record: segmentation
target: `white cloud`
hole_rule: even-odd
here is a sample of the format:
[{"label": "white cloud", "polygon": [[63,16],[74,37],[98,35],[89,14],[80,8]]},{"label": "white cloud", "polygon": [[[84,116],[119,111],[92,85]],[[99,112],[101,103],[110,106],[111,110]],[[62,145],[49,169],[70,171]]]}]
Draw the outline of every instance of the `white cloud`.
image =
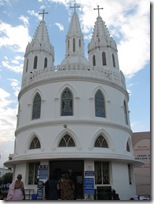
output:
[{"label": "white cloud", "polygon": [[13,71],[17,73],[22,73],[23,69],[23,57],[19,56],[17,56],[13,59],[9,59],[6,57],[5,56],[3,61],[2,59],[1,66],[1,67],[6,68]]},{"label": "white cloud", "polygon": [[11,95],[11,94],[5,91],[4,89],[0,88],[0,125],[1,129],[0,134],[0,142],[7,141],[13,141],[14,139],[14,133],[16,124],[16,120],[17,108],[11,108],[12,103],[14,103],[15,102],[10,99]]},{"label": "white cloud", "polygon": [[55,25],[60,29],[58,30],[63,31],[64,30],[64,26],[61,24],[57,22],[58,23],[53,24]]},{"label": "white cloud", "polygon": [[29,24],[29,18],[24,16],[20,16],[19,19],[23,22],[25,26],[28,26]]},{"label": "white cloud", "polygon": [[42,19],[41,15],[37,12],[36,12],[33,10],[29,10],[27,11],[31,16],[35,16],[38,20],[42,20]]},{"label": "white cloud", "polygon": [[19,92],[21,88],[20,83],[17,79],[8,79],[11,81],[11,85],[14,91],[14,95],[17,97]]},{"label": "white cloud", "polygon": [[12,49],[17,52],[25,52],[25,49],[27,45],[27,41],[28,43],[31,39],[28,32],[28,28],[23,26],[24,25],[13,26],[7,23],[0,21],[0,46],[3,47],[3,46],[8,48]]}]

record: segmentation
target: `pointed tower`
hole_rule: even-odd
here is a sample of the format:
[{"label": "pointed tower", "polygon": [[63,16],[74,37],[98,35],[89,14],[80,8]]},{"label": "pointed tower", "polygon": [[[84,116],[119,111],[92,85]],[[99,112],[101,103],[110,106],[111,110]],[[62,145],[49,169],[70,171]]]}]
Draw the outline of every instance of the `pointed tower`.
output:
[{"label": "pointed tower", "polygon": [[108,30],[105,24],[100,15],[100,14],[99,10],[104,8],[99,8],[99,5],[98,8],[93,10],[98,10],[98,16],[95,24],[93,33],[91,41],[88,46],[88,51],[90,64],[95,67],[103,67],[108,69],[111,71],[119,71],[119,65],[117,51],[117,47],[115,42],[112,37],[111,38]]},{"label": "pointed tower", "polygon": [[66,38],[66,51],[65,58],[62,62],[62,65],[78,64],[87,65],[88,63],[84,56],[84,41],[83,34],[81,30],[79,19],[76,11],[77,10],[75,9],[80,7],[76,5],[76,3],[75,2],[73,7],[70,8],[74,8],[74,13],[73,13],[69,27]]},{"label": "pointed tower", "polygon": [[24,64],[23,77],[23,82],[25,85],[25,80],[27,80],[27,75],[29,75],[29,78],[32,78],[32,75],[35,73],[40,71],[41,70],[43,71],[44,69],[53,68],[54,64],[54,49],[51,43],[50,42],[47,28],[46,24],[44,20],[44,14],[48,14],[43,10],[42,16],[42,19],[39,24],[36,30],[32,40],[31,43],[28,43],[27,47],[26,47]]}]

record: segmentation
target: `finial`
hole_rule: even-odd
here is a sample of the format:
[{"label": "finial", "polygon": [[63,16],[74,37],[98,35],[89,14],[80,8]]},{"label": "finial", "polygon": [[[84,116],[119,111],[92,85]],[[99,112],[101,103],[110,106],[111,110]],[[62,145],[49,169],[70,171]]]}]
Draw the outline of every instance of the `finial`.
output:
[{"label": "finial", "polygon": [[41,14],[42,14],[42,20],[44,20],[44,15],[49,13],[47,11],[46,13],[44,9],[42,13],[38,13]]},{"label": "finial", "polygon": [[74,8],[74,12],[76,12],[76,8],[80,8],[81,7],[76,5],[76,0],[74,0],[74,6],[73,6],[69,8]]},{"label": "finial", "polygon": [[99,10],[104,8],[99,8],[99,6],[98,4],[96,9],[95,7],[94,10],[98,10],[98,16],[99,18],[100,14]]}]

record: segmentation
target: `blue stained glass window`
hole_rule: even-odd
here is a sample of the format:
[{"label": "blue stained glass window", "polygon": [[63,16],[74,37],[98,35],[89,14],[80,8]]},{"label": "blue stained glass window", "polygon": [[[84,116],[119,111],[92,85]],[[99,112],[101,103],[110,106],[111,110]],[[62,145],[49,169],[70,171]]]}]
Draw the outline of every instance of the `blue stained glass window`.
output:
[{"label": "blue stained glass window", "polygon": [[34,98],[33,105],[32,115],[32,119],[36,119],[40,118],[41,112],[41,98],[39,94],[37,93]]},{"label": "blue stained glass window", "polygon": [[95,116],[98,117],[105,117],[106,116],[105,111],[105,103],[104,96],[100,90],[98,90],[95,95]]},{"label": "blue stained glass window", "polygon": [[68,116],[73,115],[73,96],[70,90],[68,89],[70,88],[66,88],[63,92],[62,94],[61,101],[61,116]]}]

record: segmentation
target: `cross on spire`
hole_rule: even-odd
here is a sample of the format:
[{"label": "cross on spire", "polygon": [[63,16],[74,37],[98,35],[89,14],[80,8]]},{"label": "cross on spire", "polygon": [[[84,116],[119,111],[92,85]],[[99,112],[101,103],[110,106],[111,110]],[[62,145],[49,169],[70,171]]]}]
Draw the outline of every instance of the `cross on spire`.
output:
[{"label": "cross on spire", "polygon": [[80,8],[81,7],[76,5],[76,0],[74,0],[74,6],[73,6],[69,8],[74,8],[74,12],[76,12],[76,8]]},{"label": "cross on spire", "polygon": [[99,8],[99,6],[98,4],[96,9],[95,7],[94,10],[98,10],[98,16],[100,16],[100,11],[99,10],[104,8]]},{"label": "cross on spire", "polygon": [[49,13],[47,11],[46,13],[44,9],[42,13],[38,13],[41,14],[42,14],[42,20],[44,20],[44,15]]}]

